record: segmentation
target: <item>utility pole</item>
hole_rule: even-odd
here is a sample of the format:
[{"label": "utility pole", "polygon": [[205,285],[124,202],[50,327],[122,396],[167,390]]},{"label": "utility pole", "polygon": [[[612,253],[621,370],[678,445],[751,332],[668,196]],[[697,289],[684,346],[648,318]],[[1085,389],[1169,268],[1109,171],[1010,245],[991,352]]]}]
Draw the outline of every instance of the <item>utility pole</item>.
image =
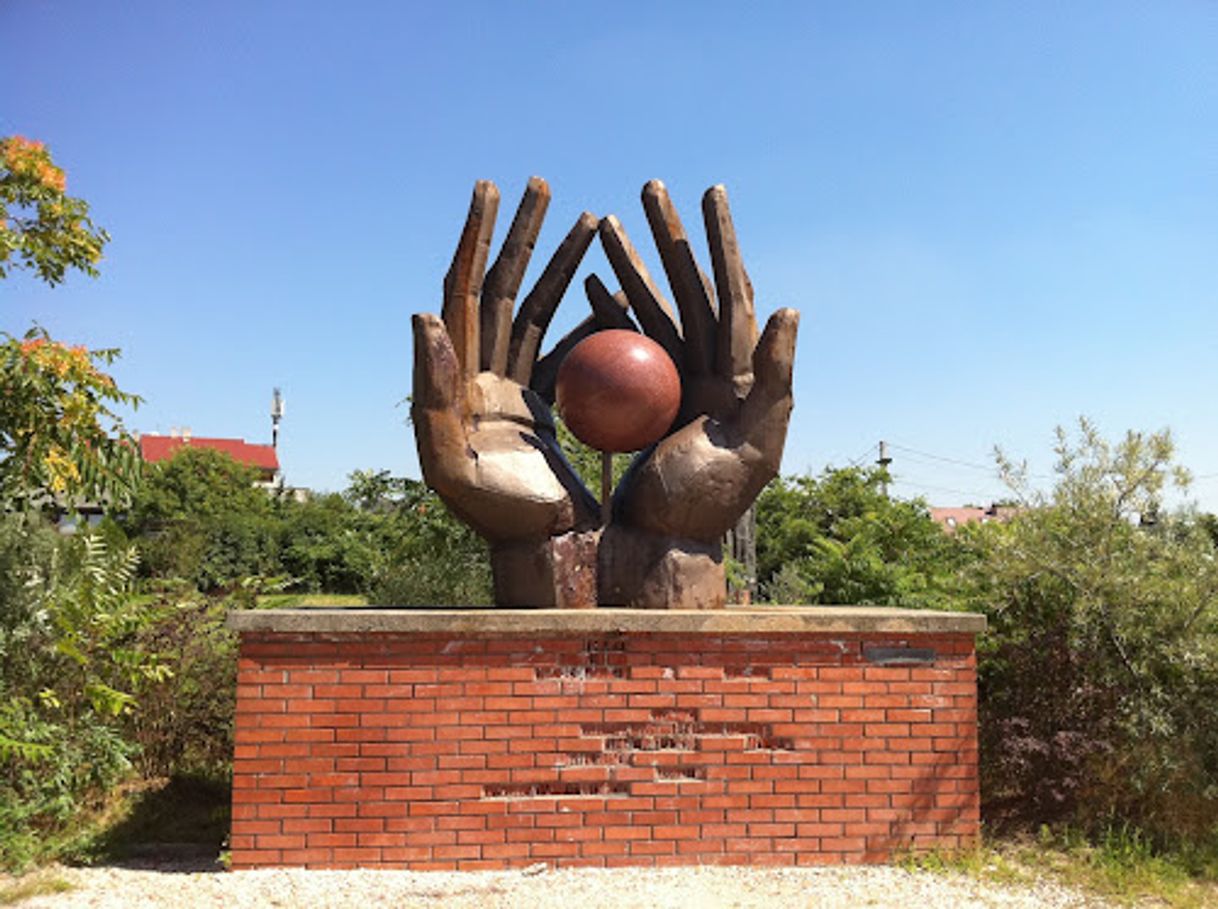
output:
[{"label": "utility pole", "polygon": [[[879,456],[876,462],[887,475],[887,470],[893,459],[889,456],[888,442],[881,440],[879,443]],[[888,498],[888,482],[885,478],[882,482],[882,491],[885,498]]]}]

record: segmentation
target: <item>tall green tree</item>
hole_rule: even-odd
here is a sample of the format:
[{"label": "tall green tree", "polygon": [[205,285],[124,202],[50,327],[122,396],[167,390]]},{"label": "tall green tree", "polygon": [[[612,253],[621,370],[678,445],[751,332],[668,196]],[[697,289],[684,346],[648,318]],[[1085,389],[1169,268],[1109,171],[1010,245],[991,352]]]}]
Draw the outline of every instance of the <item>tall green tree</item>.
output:
[{"label": "tall green tree", "polygon": [[271,513],[272,502],[265,490],[255,485],[258,475],[256,468],[241,464],[227,454],[213,449],[183,445],[169,459],[144,465],[142,489],[131,509],[129,524],[138,532],[158,529],[176,521],[214,521],[232,514],[262,516]]},{"label": "tall green tree", "polygon": [[[35,326],[21,340],[4,332],[0,346],[0,511],[23,511],[33,503],[77,504],[80,499],[123,504],[137,475],[135,448],[112,407],[138,405],[140,398],[120,390],[102,368],[119,356],[116,350],[90,350],[52,340],[45,331]],[[51,286],[62,282],[68,269],[74,268],[93,276],[108,235],[90,222],[87,202],[67,195],[65,172],[54,164],[44,144],[18,136],[0,137],[0,281],[16,269],[28,269]]]},{"label": "tall green tree", "polygon": [[[135,553],[88,532],[61,539],[39,514],[89,503],[121,507],[129,500],[139,475],[136,448],[115,410],[138,404],[139,398],[119,390],[105,370],[118,352],[65,345],[36,326],[22,338],[0,334],[0,865],[19,864],[40,852],[47,833],[68,822],[87,800],[109,789],[127,773],[134,748],[117,727],[136,707],[138,690],[145,682],[164,681],[165,670],[156,652],[139,647],[134,639],[153,617],[149,610],[136,608],[129,590]],[[42,144],[19,137],[0,138],[0,280],[23,268],[52,286],[61,282],[70,268],[94,275],[107,235],[90,222],[87,204],[66,194],[66,178]]]},{"label": "tall green tree", "polygon": [[182,447],[169,460],[144,465],[141,484],[123,527],[138,542],[145,572],[156,576],[187,578],[206,591],[228,585],[246,576],[278,574],[279,523],[271,496],[256,484],[257,470],[238,463],[226,454],[211,449]]},{"label": "tall green tree", "polygon": [[342,494],[345,499],[361,511],[373,513],[383,513],[392,511],[399,507],[407,492],[409,481],[405,478],[392,476],[389,470],[360,469],[352,472],[348,477],[348,485]]},{"label": "tall green tree", "polygon": [[820,474],[775,479],[759,496],[757,525],[758,575],[762,596],[771,602],[822,604],[865,604],[948,609],[956,605],[956,579],[961,550],[931,519],[924,502],[893,500],[883,493],[888,474],[877,468],[827,469]]}]

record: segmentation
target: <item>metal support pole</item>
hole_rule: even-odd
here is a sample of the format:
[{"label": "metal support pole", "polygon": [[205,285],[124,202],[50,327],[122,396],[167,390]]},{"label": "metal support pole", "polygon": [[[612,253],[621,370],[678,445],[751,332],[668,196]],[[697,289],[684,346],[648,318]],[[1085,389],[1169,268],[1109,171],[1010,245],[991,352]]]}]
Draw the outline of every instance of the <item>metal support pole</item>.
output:
[{"label": "metal support pole", "polygon": [[601,509],[602,525],[607,527],[610,522],[612,507],[613,454],[604,450],[601,454]]}]

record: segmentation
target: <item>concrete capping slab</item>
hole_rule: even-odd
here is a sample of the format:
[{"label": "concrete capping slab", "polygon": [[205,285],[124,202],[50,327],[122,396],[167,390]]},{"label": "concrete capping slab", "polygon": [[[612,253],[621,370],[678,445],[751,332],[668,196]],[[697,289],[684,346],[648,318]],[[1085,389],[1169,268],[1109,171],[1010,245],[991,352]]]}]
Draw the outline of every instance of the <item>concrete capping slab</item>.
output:
[{"label": "concrete capping slab", "polygon": [[608,608],[585,610],[468,608],[437,609],[364,607],[271,609],[230,612],[226,625],[239,632],[335,635],[381,633],[404,634],[453,634],[469,636],[558,636],[619,633],[752,634],[861,633],[920,634],[978,634],[986,630],[986,618],[982,614],[860,606],[752,606],[710,610],[647,610]]}]

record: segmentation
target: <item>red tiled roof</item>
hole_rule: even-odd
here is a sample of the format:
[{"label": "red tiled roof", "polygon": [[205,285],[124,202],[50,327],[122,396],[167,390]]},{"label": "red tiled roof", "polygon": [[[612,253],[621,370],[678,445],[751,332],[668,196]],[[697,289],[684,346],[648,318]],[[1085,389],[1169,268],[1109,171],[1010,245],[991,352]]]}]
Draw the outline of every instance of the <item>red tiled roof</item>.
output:
[{"label": "red tiled roof", "polygon": [[987,508],[977,507],[933,507],[929,509],[931,518],[951,534],[958,527],[968,523],[979,522],[983,523],[994,520],[1001,522],[1009,521],[1020,509],[1008,506],[991,505]]},{"label": "red tiled roof", "polygon": [[140,436],[139,442],[141,455],[144,461],[151,463],[169,459],[182,447],[213,449],[227,454],[240,463],[271,471],[277,471],[279,467],[276,450],[270,445],[251,444],[239,439],[163,436],[145,434]]},{"label": "red tiled roof", "polygon": [[957,524],[983,520],[988,516],[987,509],[979,507],[931,507],[930,511],[932,519],[940,523],[952,521]]}]

